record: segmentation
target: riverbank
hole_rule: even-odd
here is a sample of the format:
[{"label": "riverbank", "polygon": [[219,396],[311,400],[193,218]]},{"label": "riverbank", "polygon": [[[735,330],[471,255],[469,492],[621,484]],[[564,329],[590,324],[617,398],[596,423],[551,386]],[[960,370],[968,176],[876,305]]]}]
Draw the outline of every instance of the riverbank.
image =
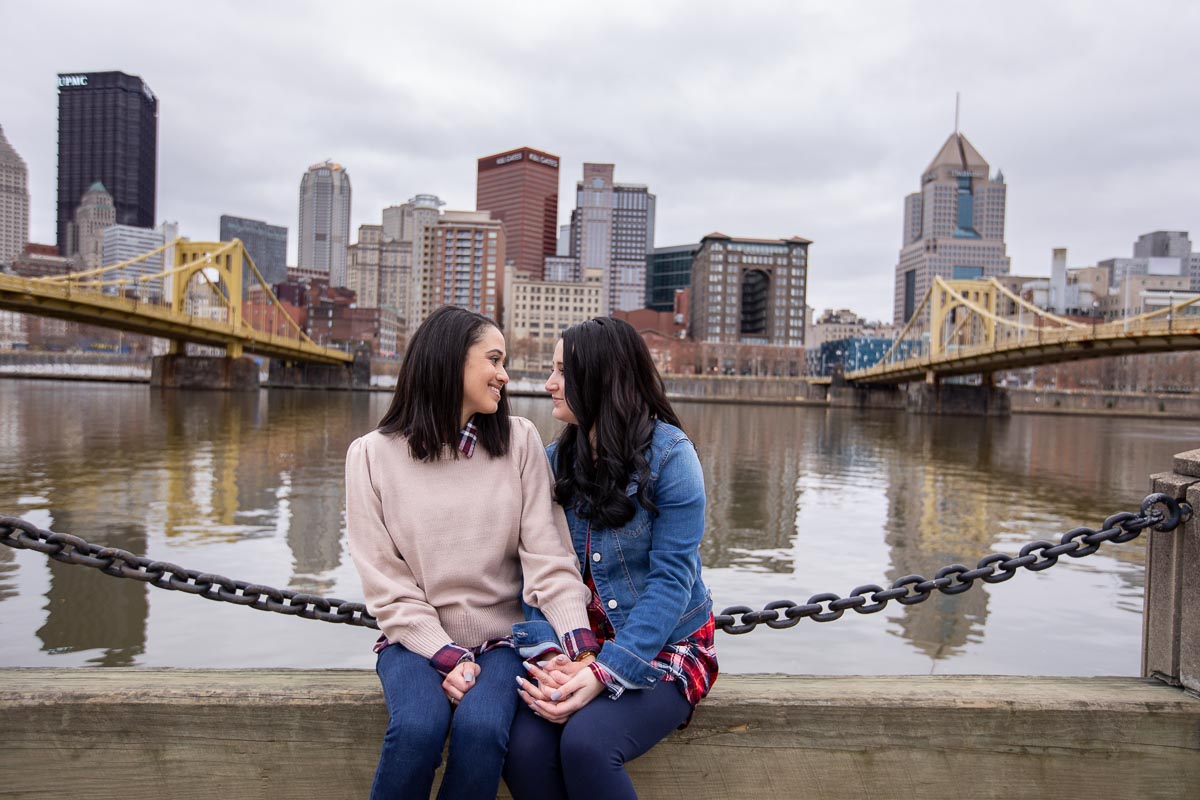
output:
[{"label": "riverbank", "polygon": [[[663,380],[671,400],[689,402],[781,406],[903,408],[903,399],[880,396],[858,403],[852,388],[835,389],[809,379],[741,376],[690,376],[666,375]],[[1012,413],[1111,416],[1174,419],[1200,419],[1200,393],[1165,393],[1027,388],[1008,388]],[[61,354],[0,353],[0,378],[118,383],[149,383],[151,370],[148,357],[82,353]],[[375,359],[372,363],[371,391],[393,392],[399,364],[394,360]],[[515,396],[538,397],[544,395],[542,375],[514,374],[508,391]],[[272,388],[264,365],[262,377],[264,387]]]}]

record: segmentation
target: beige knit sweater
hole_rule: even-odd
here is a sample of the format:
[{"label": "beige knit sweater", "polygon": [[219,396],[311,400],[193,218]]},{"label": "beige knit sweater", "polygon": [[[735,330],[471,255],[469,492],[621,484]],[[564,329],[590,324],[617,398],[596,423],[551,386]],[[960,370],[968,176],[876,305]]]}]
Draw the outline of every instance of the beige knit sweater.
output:
[{"label": "beige knit sweater", "polygon": [[435,462],[415,462],[403,437],[388,437],[376,431],[355,440],[349,447],[346,463],[347,522],[351,555],[360,575],[367,607],[387,639],[428,658],[449,642],[469,648],[511,633],[511,625],[523,619],[520,598],[541,609],[560,636],[567,631],[588,627],[586,604],[589,594],[582,581],[563,512],[552,498],[552,475],[538,432],[529,420],[512,416],[510,452],[503,458],[491,458],[480,444],[471,458],[446,456]]}]

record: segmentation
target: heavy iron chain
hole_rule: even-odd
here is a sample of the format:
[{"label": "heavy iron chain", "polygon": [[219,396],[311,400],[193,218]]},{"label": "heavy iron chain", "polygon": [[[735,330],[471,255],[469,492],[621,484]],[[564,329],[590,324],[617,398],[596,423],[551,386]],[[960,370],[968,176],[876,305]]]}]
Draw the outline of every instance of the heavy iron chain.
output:
[{"label": "heavy iron chain", "polygon": [[1043,540],[1032,542],[1022,547],[1017,558],[1001,553],[988,555],[979,560],[974,570],[960,564],[948,565],[937,571],[931,580],[917,574],[904,576],[894,581],[888,590],[874,584],[859,586],[844,598],[832,592],[813,595],[804,605],[787,600],[773,601],[758,611],[746,606],[730,606],[716,616],[716,625],[728,634],[745,634],[764,624],[773,629],[790,628],[806,617],[822,623],[840,619],[846,610],[852,609],[860,614],[872,614],[883,610],[892,599],[905,606],[927,601],[935,590],[947,595],[959,594],[972,588],[978,579],[990,584],[1001,583],[1012,578],[1021,567],[1036,572],[1053,567],[1063,555],[1078,558],[1094,554],[1104,542],[1128,542],[1138,537],[1144,529],[1151,527],[1159,531],[1172,531],[1191,518],[1192,508],[1165,494],[1157,493],[1146,497],[1141,504],[1139,513],[1120,512],[1105,519],[1100,530],[1083,527],[1073,529],[1062,535],[1058,544]]},{"label": "heavy iron chain", "polygon": [[215,574],[186,569],[170,562],[152,560],[117,548],[99,546],[73,535],[43,530],[19,518],[0,516],[0,543],[16,548],[35,550],[61,562],[93,567],[108,575],[141,581],[160,588],[180,591],[209,599],[287,615],[379,629],[376,619],[368,614],[364,604],[245,582]]},{"label": "heavy iron chain", "polygon": [[[1036,572],[1053,567],[1062,555],[1078,558],[1095,553],[1104,542],[1127,542],[1137,538],[1146,527],[1167,533],[1192,517],[1191,507],[1159,492],[1145,497],[1138,513],[1120,512],[1105,519],[1100,531],[1081,526],[1063,534],[1058,545],[1042,539],[1023,546],[1016,558],[999,552],[981,558],[974,570],[957,563],[939,569],[932,580],[916,574],[898,578],[888,590],[874,584],[859,586],[844,598],[834,593],[815,594],[803,605],[787,600],[773,601],[759,611],[746,606],[730,606],[715,617],[716,626],[728,634],[746,634],[762,623],[773,629],[790,628],[806,617],[824,623],[840,619],[847,609],[866,615],[882,611],[892,599],[906,606],[929,600],[935,590],[949,596],[970,590],[978,579],[994,585],[1011,579],[1021,567]],[[169,562],[151,560],[120,549],[95,545],[76,536],[44,530],[16,517],[0,517],[0,542],[11,547],[39,551],[60,562],[94,567],[107,575],[133,579],[163,588],[286,615],[378,629],[378,621],[367,612],[364,604],[234,580],[220,575],[189,570]]]}]

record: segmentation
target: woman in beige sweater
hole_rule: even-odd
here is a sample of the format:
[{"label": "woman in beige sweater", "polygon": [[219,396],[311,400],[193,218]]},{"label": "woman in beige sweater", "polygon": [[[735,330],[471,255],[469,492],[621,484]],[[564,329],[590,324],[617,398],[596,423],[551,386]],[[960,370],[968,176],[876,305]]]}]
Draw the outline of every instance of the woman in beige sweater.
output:
[{"label": "woman in beige sweater", "polygon": [[432,314],[418,329],[407,348],[392,403],[377,429],[351,443],[346,462],[347,521],[351,554],[360,575],[368,609],[378,619],[382,635],[376,645],[378,671],[390,716],[371,798],[428,797],[448,732],[451,744],[439,798],[495,798],[517,699],[514,679],[524,671],[511,641],[511,626],[524,618],[521,601],[538,608],[564,640],[574,640],[588,627],[586,586],[582,583],[563,514],[552,498],[553,477],[533,423],[508,414],[503,335],[487,317],[447,306]]}]

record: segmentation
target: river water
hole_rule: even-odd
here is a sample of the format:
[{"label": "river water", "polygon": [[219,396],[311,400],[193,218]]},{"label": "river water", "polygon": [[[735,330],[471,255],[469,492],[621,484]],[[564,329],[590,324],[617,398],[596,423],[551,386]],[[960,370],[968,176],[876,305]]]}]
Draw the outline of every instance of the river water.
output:
[{"label": "river water", "polygon": [[[849,590],[960,562],[972,566],[981,556],[1098,522],[1117,510],[1133,510],[1148,491],[1148,474],[1170,469],[1172,454],[1200,446],[1200,423],[1178,421],[1024,415],[1003,419],[915,417],[903,413],[679,403],[678,410],[701,455],[709,496],[703,570],[718,609]],[[343,457],[349,441],[372,428],[390,400],[386,394],[265,390],[254,394],[157,392],[142,386],[0,380],[0,512],[93,541],[228,577],[352,599],[362,596],[343,536]],[[1135,675],[1139,672],[1144,543],[1139,539],[1036,574],[1023,570],[1012,580],[906,607],[893,602],[881,613],[821,624],[805,619],[792,629],[717,636],[721,668],[730,673]],[[299,667],[372,667],[373,631],[269,614],[162,590],[0,546],[0,666]],[[547,399],[513,398],[513,412],[533,419],[547,440],[558,430]]]}]

